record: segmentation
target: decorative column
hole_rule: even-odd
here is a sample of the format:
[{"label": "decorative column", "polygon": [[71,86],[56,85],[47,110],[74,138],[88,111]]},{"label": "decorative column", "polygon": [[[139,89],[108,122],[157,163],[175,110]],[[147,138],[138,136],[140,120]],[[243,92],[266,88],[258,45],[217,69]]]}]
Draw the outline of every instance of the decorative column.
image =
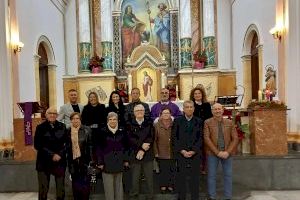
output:
[{"label": "decorative column", "polygon": [[88,72],[90,71],[88,67],[89,60],[92,54],[91,32],[90,29],[90,15],[89,4],[89,0],[78,0],[79,26],[79,55],[80,67],[79,72]]},{"label": "decorative column", "polygon": [[165,88],[165,87],[167,84],[167,77],[165,72],[163,70],[161,73],[161,88]]},{"label": "decorative column", "polygon": [[192,41],[191,34],[191,17],[190,0],[181,0],[180,3],[180,17],[181,15],[180,22],[181,26],[180,45],[181,66],[181,69],[190,68],[192,68],[192,58],[191,45]]},{"label": "decorative column", "polygon": [[171,47],[170,45],[171,51],[170,55],[171,57],[171,61],[172,59],[171,65],[168,69],[168,73],[173,74],[171,73],[175,74],[178,71],[179,67],[180,60],[179,59],[179,40],[178,29],[179,31],[178,24],[178,10],[174,9],[170,9],[170,35]]},{"label": "decorative column", "polygon": [[[8,18],[9,13],[8,10],[8,2],[8,0],[0,1],[0,53],[1,57],[0,62],[0,97],[1,95],[0,107],[0,160],[13,159],[14,146],[13,127],[13,95],[12,90],[13,92],[12,81],[12,63],[10,62],[11,52],[11,43],[10,38],[7,37],[10,35],[10,31],[8,28],[9,21]],[[18,67],[17,65],[13,67]]]},{"label": "decorative column", "polygon": [[112,24],[112,17],[111,13],[112,13],[111,5],[111,1],[101,1],[101,41],[102,57],[105,58],[103,65],[104,71],[111,71],[113,70],[112,65],[113,67],[112,60],[113,53],[112,48],[113,35]]},{"label": "decorative column", "polygon": [[49,88],[49,107],[54,106],[58,105],[57,104],[57,96],[56,87],[57,89],[56,84],[56,71],[57,65],[53,64],[49,64],[47,65],[48,67],[48,72]]},{"label": "decorative column", "polygon": [[258,59],[259,67],[258,65],[259,69],[258,68],[259,76],[259,90],[263,90],[264,87],[263,82],[263,78],[264,80],[263,76],[264,72],[263,71],[264,67],[263,69],[263,45],[259,44],[261,45],[257,45],[258,53]]},{"label": "decorative column", "polygon": [[121,12],[119,11],[117,12],[113,12],[112,16],[113,20],[113,44],[114,50],[114,70],[117,75],[125,75],[125,71],[122,67],[122,60],[121,41]]},{"label": "decorative column", "polygon": [[206,67],[215,67],[217,66],[216,61],[216,46],[215,27],[215,17],[214,0],[203,0],[203,35],[204,35],[203,39],[203,43],[206,53],[207,59],[207,63]]},{"label": "decorative column", "polygon": [[252,88],[251,71],[251,55],[245,55],[242,57],[243,71],[243,82],[242,84],[245,89],[244,97],[243,102],[243,107],[247,107],[250,102],[251,102],[252,98]]},{"label": "decorative column", "polygon": [[34,54],[33,58],[34,58],[35,77],[36,93],[36,101],[40,101],[40,83],[39,85],[40,81],[39,68],[39,59],[42,57],[37,54]]}]

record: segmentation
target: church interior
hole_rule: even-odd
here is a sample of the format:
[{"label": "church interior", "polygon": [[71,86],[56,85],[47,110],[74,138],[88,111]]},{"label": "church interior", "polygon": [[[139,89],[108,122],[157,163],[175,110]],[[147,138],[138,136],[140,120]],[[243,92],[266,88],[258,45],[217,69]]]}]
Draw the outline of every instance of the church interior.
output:
[{"label": "church interior", "polygon": [[[5,173],[4,184],[0,184],[0,192],[15,191],[34,191],[38,189],[21,173],[23,169],[34,177],[34,162],[36,154],[31,141],[25,141],[24,133],[28,127],[34,134],[36,125],[43,121],[43,115],[35,110],[54,106],[58,108],[68,101],[68,90],[73,89],[78,91],[80,104],[86,105],[89,92],[97,92],[101,103],[108,104],[109,96],[114,89],[122,92],[125,102],[131,102],[130,92],[132,88],[139,88],[141,92],[141,100],[152,105],[160,100],[161,88],[169,88],[171,100],[181,107],[184,100],[189,100],[190,91],[195,87],[205,87],[209,103],[219,102],[224,103],[229,117],[233,118],[240,115],[242,134],[239,147],[239,154],[235,159],[234,183],[254,189],[300,189],[300,181],[295,179],[299,174],[300,156],[296,156],[300,149],[300,93],[296,91],[300,86],[300,1],[296,0],[155,0],[148,1],[126,0],[0,0],[0,9],[0,167],[1,171],[15,170],[16,174]],[[32,122],[29,128],[24,122],[25,102],[33,102]],[[17,187],[10,182],[17,177],[25,181]],[[258,183],[254,177],[267,177]],[[247,176],[241,176],[246,170],[250,171]]]}]

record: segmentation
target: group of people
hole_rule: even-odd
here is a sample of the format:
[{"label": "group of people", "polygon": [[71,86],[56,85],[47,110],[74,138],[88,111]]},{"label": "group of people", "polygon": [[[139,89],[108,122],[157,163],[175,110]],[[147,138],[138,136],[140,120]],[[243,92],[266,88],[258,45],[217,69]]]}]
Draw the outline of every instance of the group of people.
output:
[{"label": "group of people", "polygon": [[93,165],[101,171],[106,200],[124,200],[124,190],[123,185],[128,183],[124,180],[123,172],[129,170],[131,178],[129,196],[133,199],[138,199],[140,193],[139,188],[141,178],[147,182],[147,199],[153,199],[153,163],[155,158],[158,163],[159,169],[159,184],[161,192],[178,192],[178,200],[186,200],[186,182],[188,181],[192,200],[199,199],[199,187],[200,173],[207,171],[208,199],[216,199],[216,174],[218,163],[221,162],[223,168],[224,188],[224,199],[232,199],[232,155],[238,143],[235,127],[229,119],[223,119],[223,106],[217,103],[212,106],[207,102],[204,88],[198,87],[191,90],[190,100],[183,102],[183,114],[177,105],[169,100],[169,91],[165,88],[161,89],[161,100],[150,108],[148,104],[140,100],[140,92],[139,88],[133,88],[131,92],[132,102],[125,106],[116,90],[111,93],[108,107],[100,103],[96,93],[91,92],[88,97],[88,105],[82,106],[77,102],[78,92],[72,89],[68,92],[70,102],[62,106],[59,112],[54,108],[49,108],[46,112],[46,121],[37,126],[34,138],[34,146],[37,151],[36,169],[38,173],[39,193],[39,200],[46,200],[49,187],[50,175],[54,175],[56,183],[56,193],[57,199],[65,199],[64,185],[65,173],[67,166],[71,175],[74,200],[82,200],[89,199],[90,191],[90,185],[89,166]]}]

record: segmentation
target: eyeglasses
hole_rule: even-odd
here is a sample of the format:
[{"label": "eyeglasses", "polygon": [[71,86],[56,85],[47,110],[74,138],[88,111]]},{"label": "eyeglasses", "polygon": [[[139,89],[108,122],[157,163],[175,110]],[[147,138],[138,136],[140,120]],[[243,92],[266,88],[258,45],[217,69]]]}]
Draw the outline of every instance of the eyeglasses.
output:
[{"label": "eyeglasses", "polygon": [[161,94],[169,94],[169,92],[161,92]]},{"label": "eyeglasses", "polygon": [[141,109],[139,110],[134,110],[134,112],[142,111],[146,111]]}]

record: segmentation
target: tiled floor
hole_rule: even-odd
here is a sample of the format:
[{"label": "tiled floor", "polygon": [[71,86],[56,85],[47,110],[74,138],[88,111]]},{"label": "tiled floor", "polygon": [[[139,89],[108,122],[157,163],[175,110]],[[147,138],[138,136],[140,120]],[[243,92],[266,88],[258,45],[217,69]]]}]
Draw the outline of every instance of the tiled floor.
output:
[{"label": "tiled floor", "polygon": [[[296,190],[298,191],[253,191],[251,192],[251,196],[245,199],[246,200],[300,200],[300,190]],[[0,200],[36,200],[37,198],[37,193],[25,193],[19,192],[21,193],[0,193]],[[156,195],[155,199],[158,200],[171,200],[175,199],[173,195]],[[90,199],[104,200],[104,196],[102,195],[98,195],[93,197]],[[53,197],[51,198],[50,196],[49,200],[55,199]],[[68,197],[66,200],[69,199]]]}]

